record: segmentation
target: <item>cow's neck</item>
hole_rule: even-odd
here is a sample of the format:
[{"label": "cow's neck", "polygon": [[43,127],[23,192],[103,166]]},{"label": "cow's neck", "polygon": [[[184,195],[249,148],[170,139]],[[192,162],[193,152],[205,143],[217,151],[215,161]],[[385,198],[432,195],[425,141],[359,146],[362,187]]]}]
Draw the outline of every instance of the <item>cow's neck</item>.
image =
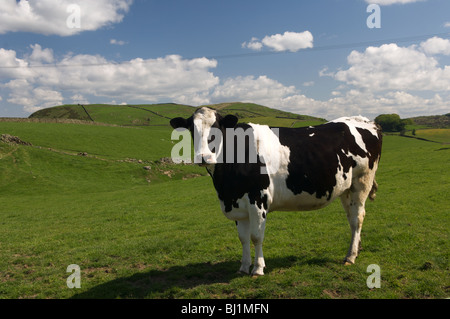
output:
[{"label": "cow's neck", "polygon": [[207,165],[205,166],[207,171],[212,178],[214,179],[213,175],[214,176],[215,169],[218,164],[210,164],[212,165]]},{"label": "cow's neck", "polygon": [[206,168],[207,171],[211,177],[213,181],[214,186],[216,190],[216,191],[220,191],[224,183],[224,163],[216,163],[218,164],[207,165]]}]

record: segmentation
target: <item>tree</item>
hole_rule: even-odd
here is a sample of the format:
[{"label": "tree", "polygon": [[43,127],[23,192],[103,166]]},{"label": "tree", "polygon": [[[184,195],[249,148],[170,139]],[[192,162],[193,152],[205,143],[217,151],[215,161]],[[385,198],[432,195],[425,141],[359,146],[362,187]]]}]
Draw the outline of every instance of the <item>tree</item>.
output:
[{"label": "tree", "polygon": [[375,123],[379,125],[382,129],[383,131],[388,132],[400,132],[406,129],[405,128],[405,127],[408,122],[407,120],[402,120],[398,114],[381,114],[375,118]]}]

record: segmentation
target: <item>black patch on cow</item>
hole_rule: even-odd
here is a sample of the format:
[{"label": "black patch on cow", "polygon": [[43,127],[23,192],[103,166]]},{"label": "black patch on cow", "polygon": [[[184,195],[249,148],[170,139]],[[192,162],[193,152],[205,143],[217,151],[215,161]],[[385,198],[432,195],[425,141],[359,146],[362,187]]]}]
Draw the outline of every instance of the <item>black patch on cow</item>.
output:
[{"label": "black patch on cow", "polygon": [[[235,135],[234,148],[234,155],[233,162],[229,163],[225,161],[226,157],[226,149],[224,146],[224,163],[219,163],[215,165],[214,173],[212,175],[213,180],[219,199],[223,201],[225,206],[225,212],[230,212],[233,208],[239,208],[237,200],[241,198],[247,193],[251,204],[267,210],[268,206],[267,199],[267,195],[261,196],[261,191],[267,188],[270,184],[270,180],[267,174],[261,174],[261,168],[265,165],[257,154],[257,162],[253,164],[250,160],[250,156],[249,147],[255,147],[253,141],[250,141],[249,136],[246,136],[245,151],[246,149],[244,163],[237,163],[237,138]],[[235,128],[242,128],[243,130],[252,129],[248,124],[238,124]],[[224,145],[226,145],[226,134],[223,130]]]},{"label": "black patch on cow", "polygon": [[[342,170],[344,174],[349,172],[350,168],[355,167],[356,163],[351,154],[363,157],[369,157],[372,169],[373,163],[378,157],[381,151],[381,140],[377,140],[369,131],[362,129],[358,129],[362,136],[370,155],[360,148],[356,142],[355,138],[351,133],[349,127],[343,123],[331,122],[311,128],[279,128],[279,137],[281,144],[289,147],[290,151],[290,162],[288,166],[288,170],[289,174],[286,180],[286,185],[295,195],[306,192],[312,195],[315,193],[317,198],[321,198],[327,196],[328,201],[331,198],[333,189],[336,184],[336,175],[338,170]],[[314,136],[310,136],[313,132]]]},{"label": "black patch on cow", "polygon": [[382,139],[382,135],[380,130],[377,131],[378,138],[374,136],[371,132],[362,128],[357,128],[358,131],[361,135],[364,143],[365,143],[368,154],[367,154],[369,161],[369,168],[373,170],[374,163],[379,160],[381,155]]},{"label": "black patch on cow", "polygon": [[[236,125],[238,118],[232,115],[227,115],[223,117],[216,112],[216,122],[211,126],[218,128],[222,131],[223,141],[223,155],[224,163],[215,164],[213,173],[207,170],[213,180],[219,199],[223,201],[225,206],[225,212],[230,212],[233,208],[239,208],[237,200],[243,197],[247,192],[251,204],[256,205],[260,208],[268,209],[267,195],[261,196],[261,191],[267,188],[270,184],[270,180],[267,174],[261,174],[261,167],[265,166],[258,154],[256,163],[251,162],[250,156],[249,147],[255,147],[253,139],[252,142],[247,134],[245,138],[245,158],[243,163],[238,163],[237,156],[238,158],[237,147],[238,145],[237,136],[234,137],[234,158],[230,163],[226,162],[226,128],[234,129],[241,128],[245,131],[252,128],[250,125],[242,123]],[[189,129],[193,137],[194,131],[193,119],[195,115],[200,109],[198,109],[189,119],[179,118],[175,118],[170,121],[171,126],[176,129],[181,127]]]}]

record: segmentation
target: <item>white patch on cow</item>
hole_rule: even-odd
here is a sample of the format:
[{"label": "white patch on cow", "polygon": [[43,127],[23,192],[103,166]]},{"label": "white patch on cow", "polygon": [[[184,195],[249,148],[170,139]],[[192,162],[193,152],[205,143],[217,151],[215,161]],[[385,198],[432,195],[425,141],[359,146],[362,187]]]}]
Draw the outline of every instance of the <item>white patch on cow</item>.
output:
[{"label": "white patch on cow", "polygon": [[340,122],[346,124],[349,128],[351,133],[355,138],[357,144],[364,152],[368,153],[366,146],[363,140],[361,135],[357,129],[357,127],[367,130],[376,137],[378,138],[377,129],[374,123],[368,119],[364,117],[360,116],[354,116],[352,117],[343,117],[330,121],[335,123]]},{"label": "white patch on cow", "polygon": [[[221,136],[222,136],[221,130],[211,127],[217,120],[215,111],[205,107],[198,110],[194,115],[193,121],[194,125],[194,163],[202,163],[202,157],[207,164],[216,164],[218,160],[222,153],[222,149],[223,145]],[[211,134],[215,136],[216,139],[220,137],[220,141],[217,148],[214,153],[210,151],[208,140]],[[215,140],[215,144],[219,141]]]},{"label": "white patch on cow", "polygon": [[269,176],[281,174],[287,176],[287,166],[289,162],[290,151],[288,147],[281,144],[278,137],[275,133],[276,129],[272,130],[266,125],[262,125],[251,123],[249,123],[253,130],[253,134],[256,142],[257,154],[259,154],[262,160],[264,161],[266,169],[264,173],[269,174]]},{"label": "white patch on cow", "polygon": [[[347,189],[351,186],[351,185],[353,170],[351,169],[346,173],[344,172],[343,167],[340,160],[340,157],[336,154],[338,161],[338,170],[335,176],[336,181],[336,185],[334,187],[332,192],[333,196],[330,200],[334,200],[335,198],[339,196]],[[346,176],[346,178],[344,178],[344,173]]]},{"label": "white patch on cow", "polygon": [[236,221],[244,220],[249,218],[249,214],[248,210],[251,205],[249,200],[248,193],[245,193],[242,197],[236,200],[237,206],[239,207],[234,207],[234,205],[232,210],[227,212],[225,208],[225,205],[223,201],[219,199],[220,204],[222,212],[227,218],[231,220]]},{"label": "white patch on cow", "polygon": [[316,133],[313,133],[309,134],[309,137],[313,137],[315,134]]},{"label": "white patch on cow", "polygon": [[371,121],[367,118],[362,116],[353,116],[351,117],[343,117],[330,121],[333,122],[341,122],[346,124],[350,127],[352,127],[350,126],[362,128],[367,130],[373,135],[378,138],[378,131],[376,125]]}]

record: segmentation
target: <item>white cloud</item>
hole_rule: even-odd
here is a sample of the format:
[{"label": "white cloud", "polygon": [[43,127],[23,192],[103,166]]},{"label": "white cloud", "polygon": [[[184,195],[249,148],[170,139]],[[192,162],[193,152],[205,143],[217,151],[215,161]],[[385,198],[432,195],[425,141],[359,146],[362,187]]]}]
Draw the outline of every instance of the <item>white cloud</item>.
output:
[{"label": "white cloud", "polygon": [[34,44],[36,45],[29,45],[31,46],[29,47],[33,49],[31,56],[30,54],[29,61],[34,62],[43,63],[41,62],[47,63],[51,63],[54,61],[53,50],[52,50],[48,48],[44,49],[43,50],[39,44]]},{"label": "white cloud", "polygon": [[126,42],[121,40],[111,39],[110,42],[110,44],[117,45],[121,46],[126,44]]},{"label": "white cloud", "polygon": [[448,39],[443,39],[436,36],[435,36],[421,43],[420,46],[425,53],[432,55],[437,54],[450,55],[450,40]]},{"label": "white cloud", "polygon": [[417,2],[422,1],[427,1],[425,0],[364,0],[367,2],[365,3],[373,4],[384,5],[401,4],[405,4]]},{"label": "white cloud", "polygon": [[8,97],[7,101],[14,104],[18,104],[23,106],[24,111],[29,112],[34,112],[42,108],[49,107],[62,104],[63,100],[61,93],[45,87],[38,87],[34,88],[27,80],[23,79],[15,79],[3,85],[10,90],[9,99]]},{"label": "white cloud", "polygon": [[244,48],[248,48],[253,50],[258,51],[262,49],[263,45],[259,40],[258,38],[254,37],[253,36],[250,42],[246,42],[242,43],[242,47]]},{"label": "white cloud", "polygon": [[446,91],[450,90],[450,66],[439,67],[438,62],[434,57],[428,56],[415,46],[407,47],[400,47],[396,44],[385,44],[378,47],[368,47],[364,52],[352,51],[347,58],[347,62],[351,66],[347,69],[336,72],[333,77],[338,80],[354,86],[372,91],[393,90]]},{"label": "white cloud", "polygon": [[[29,32],[50,35],[70,36],[85,31],[92,31],[111,24],[121,22],[125,13],[127,13],[132,3],[132,0],[98,0],[94,1],[86,0],[41,0],[37,1],[15,0],[2,0],[2,4],[0,7],[0,34],[11,32]],[[67,21],[80,21],[79,25],[68,24]],[[71,9],[74,5],[79,9],[79,14]],[[78,20],[74,20],[74,13]]]},{"label": "white cloud", "polygon": [[71,101],[72,99],[71,103],[74,104],[89,104],[89,102],[83,95],[79,94],[76,94],[70,97]]},{"label": "white cloud", "polygon": [[[138,58],[118,64],[112,63],[100,55],[67,55],[56,62],[50,50],[41,48],[38,44],[32,46],[32,53],[21,58],[16,57],[16,51],[0,49],[0,78],[6,84],[0,85],[9,90],[8,102],[23,106],[26,111],[53,105],[63,104],[63,94],[72,101],[77,100],[84,103],[89,95],[124,101],[143,101],[155,102],[161,99],[190,102],[196,102],[209,101],[205,97],[210,90],[218,84],[220,80],[209,70],[217,67],[217,61],[205,58],[185,59],[177,55],[171,55],[155,59],[144,59]],[[42,62],[37,68],[32,65],[37,60]],[[50,59],[53,64],[46,64]]]},{"label": "white cloud", "polygon": [[223,83],[214,88],[211,97],[214,102],[237,101],[258,103],[269,106],[269,105],[274,106],[281,101],[281,99],[296,92],[295,86],[285,86],[277,81],[269,78],[264,75],[259,77],[249,76],[240,76],[233,78],[226,79]]},{"label": "white cloud", "polygon": [[309,48],[313,48],[313,37],[310,31],[299,32],[291,32],[287,31],[283,34],[278,34],[266,36],[260,41],[256,38],[253,37],[250,42],[244,42],[241,47],[248,48],[255,50],[261,50],[263,46],[268,47],[277,52],[286,51],[296,52],[301,49]]},{"label": "white cloud", "polygon": [[[330,97],[321,100],[309,97],[301,93],[293,86],[287,86],[266,76],[255,77],[251,76],[231,78],[226,80],[214,89],[211,95],[213,102],[232,101],[249,101],[301,114],[306,114],[331,119],[343,116],[362,114],[372,119],[382,113],[396,113],[403,117],[447,113],[450,107],[450,66],[444,65],[439,65],[438,60],[429,54],[446,53],[446,41],[438,41],[432,38],[418,46],[401,47],[396,44],[385,44],[378,47],[368,47],[363,52],[353,51],[349,54],[347,59],[348,67],[334,72],[329,70],[325,65],[319,72],[319,77],[331,77],[343,83],[330,92]],[[309,85],[310,81],[302,84]]]},{"label": "white cloud", "polygon": [[450,22],[446,22],[444,25],[444,27],[450,27]]},{"label": "white cloud", "polygon": [[[194,105],[236,101],[252,102],[289,111],[331,119],[346,115],[362,115],[372,118],[381,113],[397,113],[404,117],[425,114],[446,114],[450,108],[450,66],[440,65],[435,57],[431,55],[446,51],[440,41],[428,40],[419,45],[402,48],[395,44],[387,44],[376,47],[369,47],[361,52],[353,51],[348,55],[347,66],[334,71],[324,67],[319,72],[320,77],[330,77],[338,81],[336,87],[330,90],[328,98],[316,99],[303,94],[294,86],[284,84],[265,75],[257,76],[238,76],[220,80],[212,71],[217,66],[217,61],[205,58],[185,59],[177,55],[170,55],[154,59],[137,58],[117,64],[99,55],[68,54],[61,58],[55,57],[51,49],[43,48],[38,44],[31,45],[28,52],[19,58],[14,50],[0,49],[0,87],[3,100],[23,107],[27,113],[45,107],[68,103],[86,104],[92,100],[113,101],[119,103],[135,103],[169,101]],[[320,82],[306,81],[303,86],[315,85],[319,89]]]},{"label": "white cloud", "polygon": [[395,91],[380,93],[351,89],[346,92],[340,93],[329,99],[323,101],[310,98],[303,95],[294,95],[283,98],[279,104],[282,109],[295,113],[312,115],[325,118],[329,120],[343,116],[362,115],[374,119],[378,114],[389,113],[398,113],[402,118],[421,115],[440,114],[447,113],[450,107],[450,102],[448,94],[446,98],[436,93],[432,98],[426,98],[403,91]]}]

